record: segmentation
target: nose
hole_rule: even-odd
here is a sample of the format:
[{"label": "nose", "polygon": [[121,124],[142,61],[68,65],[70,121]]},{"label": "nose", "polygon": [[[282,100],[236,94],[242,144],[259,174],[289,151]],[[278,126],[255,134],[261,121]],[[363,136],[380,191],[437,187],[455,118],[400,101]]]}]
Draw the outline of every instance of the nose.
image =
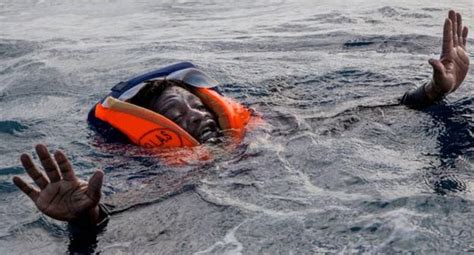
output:
[{"label": "nose", "polygon": [[195,124],[199,124],[202,120],[206,118],[208,114],[207,113],[202,111],[192,109],[189,113],[190,115],[189,119],[191,123]]},{"label": "nose", "polygon": [[188,128],[188,132],[192,133],[194,135],[200,135],[196,133],[198,132],[202,122],[207,118],[208,114],[208,113],[201,111],[193,109],[191,109],[188,113],[189,118],[188,119],[187,124],[186,122]]}]

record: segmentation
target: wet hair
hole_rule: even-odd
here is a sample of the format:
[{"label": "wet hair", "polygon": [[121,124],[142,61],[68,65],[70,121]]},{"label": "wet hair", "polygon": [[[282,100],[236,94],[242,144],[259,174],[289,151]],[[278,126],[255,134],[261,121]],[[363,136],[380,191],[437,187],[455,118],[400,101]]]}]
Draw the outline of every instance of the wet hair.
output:
[{"label": "wet hair", "polygon": [[188,85],[181,81],[175,80],[171,80],[161,79],[159,80],[151,80],[145,81],[146,85],[133,97],[128,101],[131,103],[145,108],[150,109],[152,103],[155,98],[159,97],[166,88],[173,86],[177,86],[185,89],[192,92]]}]

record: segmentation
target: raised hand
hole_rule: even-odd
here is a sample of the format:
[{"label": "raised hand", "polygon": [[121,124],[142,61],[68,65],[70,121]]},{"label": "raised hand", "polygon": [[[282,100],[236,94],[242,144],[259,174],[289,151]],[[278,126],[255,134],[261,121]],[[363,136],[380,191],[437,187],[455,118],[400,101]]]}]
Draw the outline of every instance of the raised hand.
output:
[{"label": "raised hand", "polygon": [[455,91],[461,85],[467,74],[469,67],[469,57],[466,51],[468,28],[462,26],[462,15],[450,9],[448,16],[450,17],[445,19],[443,37],[442,52],[439,60],[431,59],[429,61],[433,68],[433,78],[430,84],[426,88],[427,96],[432,100],[439,98]]},{"label": "raised hand", "polygon": [[56,151],[53,159],[45,146],[40,144],[36,146],[36,151],[46,174],[39,170],[32,160],[30,156],[26,154],[21,155],[20,160],[27,173],[39,188],[38,189],[27,183],[19,177],[13,177],[14,184],[28,196],[31,198],[39,210],[45,214],[55,219],[65,221],[86,220],[91,223],[98,223],[99,211],[98,205],[101,195],[101,190],[104,174],[102,171],[96,171],[90,179],[88,183],[77,178],[71,164],[64,154],[60,151]]}]

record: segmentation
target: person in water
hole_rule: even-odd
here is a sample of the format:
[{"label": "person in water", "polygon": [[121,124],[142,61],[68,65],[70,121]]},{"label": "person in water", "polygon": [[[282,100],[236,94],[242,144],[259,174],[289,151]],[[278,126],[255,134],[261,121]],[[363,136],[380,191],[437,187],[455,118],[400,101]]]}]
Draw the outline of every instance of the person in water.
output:
[{"label": "person in water", "polygon": [[184,82],[175,80],[157,80],[153,81],[147,81],[147,85],[138,92],[139,93],[130,99],[130,103],[149,109],[164,116],[175,123],[182,128],[201,143],[204,143],[218,136],[220,128],[217,123],[217,119],[214,113],[206,107],[202,100],[189,90],[188,86]]},{"label": "person in water", "polygon": [[91,128],[96,131],[109,141],[131,143],[147,148],[193,147],[211,141],[219,141],[218,136],[223,135],[226,141],[238,143],[242,139],[248,124],[258,121],[258,117],[252,110],[220,93],[218,87],[219,83],[189,62],[182,62],[134,77],[126,82],[121,82],[114,86],[106,97],[98,102],[90,111],[88,117],[88,122]]},{"label": "person in water", "polygon": [[[26,154],[21,155],[20,160],[27,173],[38,187],[34,187],[18,176],[13,177],[14,184],[32,200],[40,211],[54,219],[70,222],[73,226],[78,223],[83,226],[101,226],[108,218],[108,212],[106,207],[100,204],[102,183],[105,174],[99,170],[86,182],[77,178],[71,164],[65,155],[60,151],[55,151],[53,160],[45,145],[36,145],[36,152],[43,166],[44,172],[39,169],[33,162],[30,156]],[[466,49],[468,29],[462,26],[462,18],[460,14],[449,10],[449,17],[445,20],[441,55],[439,59],[430,59],[429,63],[433,68],[433,75],[431,81],[412,91],[408,91],[399,102],[410,107],[419,108],[430,105],[441,100],[447,95],[457,90],[467,75],[469,64],[469,59]],[[197,97],[181,84],[169,84],[164,86],[151,82],[148,88],[131,100],[132,104],[137,104],[162,114],[177,124],[202,143],[218,136],[219,130],[214,114],[203,103],[201,99]]]}]

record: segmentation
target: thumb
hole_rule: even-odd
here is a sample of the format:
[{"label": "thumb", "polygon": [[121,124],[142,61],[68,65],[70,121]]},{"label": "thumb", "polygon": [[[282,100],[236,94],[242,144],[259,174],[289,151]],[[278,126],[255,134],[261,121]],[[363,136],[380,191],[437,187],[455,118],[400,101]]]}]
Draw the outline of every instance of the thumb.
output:
[{"label": "thumb", "polygon": [[89,180],[88,185],[87,196],[94,201],[99,202],[101,195],[101,188],[103,183],[104,173],[102,170],[97,170]]},{"label": "thumb", "polygon": [[428,61],[429,63],[433,68],[435,73],[439,73],[441,74],[445,72],[445,68],[441,61],[436,59],[431,59]]}]

